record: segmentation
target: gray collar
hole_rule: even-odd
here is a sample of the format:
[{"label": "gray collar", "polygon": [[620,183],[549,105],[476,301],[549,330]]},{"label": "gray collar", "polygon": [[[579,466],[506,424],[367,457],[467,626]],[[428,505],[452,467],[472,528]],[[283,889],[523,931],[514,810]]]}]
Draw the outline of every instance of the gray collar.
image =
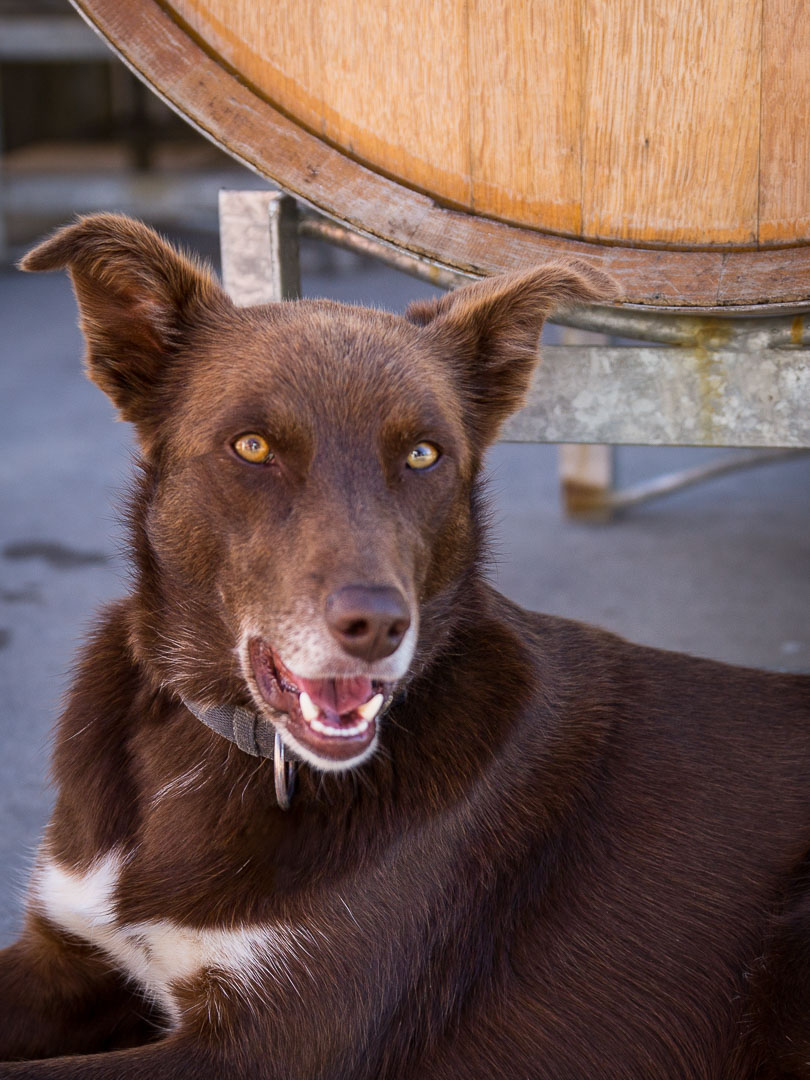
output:
[{"label": "gray collar", "polygon": [[260,715],[243,707],[223,706],[205,708],[183,699],[183,703],[190,712],[212,730],[237,745],[240,750],[253,756],[273,758],[275,791],[279,807],[284,810],[288,809],[294,791],[295,775],[295,763],[285,760],[285,748],[280,736],[272,724]]}]

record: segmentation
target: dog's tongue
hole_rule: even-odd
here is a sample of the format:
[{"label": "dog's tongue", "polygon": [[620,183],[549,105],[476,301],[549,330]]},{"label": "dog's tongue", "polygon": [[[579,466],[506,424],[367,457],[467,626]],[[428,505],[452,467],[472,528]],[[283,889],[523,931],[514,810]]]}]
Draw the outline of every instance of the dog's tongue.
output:
[{"label": "dog's tongue", "polygon": [[346,715],[369,700],[374,695],[371,680],[365,677],[311,680],[295,676],[296,684],[300,690],[306,692],[315,704],[326,714]]}]

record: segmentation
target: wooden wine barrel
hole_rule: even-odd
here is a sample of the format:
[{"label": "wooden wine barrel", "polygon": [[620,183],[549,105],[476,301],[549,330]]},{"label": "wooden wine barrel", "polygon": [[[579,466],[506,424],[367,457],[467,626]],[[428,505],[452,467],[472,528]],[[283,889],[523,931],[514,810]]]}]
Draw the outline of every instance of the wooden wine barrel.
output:
[{"label": "wooden wine barrel", "polygon": [[810,303],[810,0],[392,0],[72,0],[131,67],[177,110],[236,158],[336,219],[425,259],[463,271],[486,273],[528,265],[553,255],[569,253],[594,261],[619,279],[630,304],[704,311],[798,309]]}]

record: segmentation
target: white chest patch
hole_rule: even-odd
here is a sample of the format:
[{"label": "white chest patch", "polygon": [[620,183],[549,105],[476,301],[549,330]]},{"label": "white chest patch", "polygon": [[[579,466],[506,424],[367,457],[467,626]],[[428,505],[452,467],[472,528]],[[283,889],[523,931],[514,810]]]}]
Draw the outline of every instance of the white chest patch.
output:
[{"label": "white chest patch", "polygon": [[196,929],[165,919],[123,925],[116,917],[115,894],[122,861],[120,853],[110,852],[84,873],[69,871],[50,860],[44,860],[34,878],[33,897],[38,911],[57,927],[100,948],[124,974],[133,980],[165,1010],[174,1026],[181,1019],[174,989],[175,985],[211,968],[230,976],[236,989],[261,996],[263,984],[269,979],[284,979],[297,988],[288,964],[294,955],[306,954],[307,931],[280,924],[273,925]]}]

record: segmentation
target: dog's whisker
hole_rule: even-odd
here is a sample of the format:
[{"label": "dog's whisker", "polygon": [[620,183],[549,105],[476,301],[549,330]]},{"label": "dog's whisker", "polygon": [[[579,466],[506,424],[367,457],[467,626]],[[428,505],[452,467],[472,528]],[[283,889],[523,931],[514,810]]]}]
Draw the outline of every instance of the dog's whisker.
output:
[{"label": "dog's whisker", "polygon": [[266,759],[261,759],[254,770],[249,775],[243,787],[240,803],[244,806],[244,797],[251,782],[266,763]]}]

